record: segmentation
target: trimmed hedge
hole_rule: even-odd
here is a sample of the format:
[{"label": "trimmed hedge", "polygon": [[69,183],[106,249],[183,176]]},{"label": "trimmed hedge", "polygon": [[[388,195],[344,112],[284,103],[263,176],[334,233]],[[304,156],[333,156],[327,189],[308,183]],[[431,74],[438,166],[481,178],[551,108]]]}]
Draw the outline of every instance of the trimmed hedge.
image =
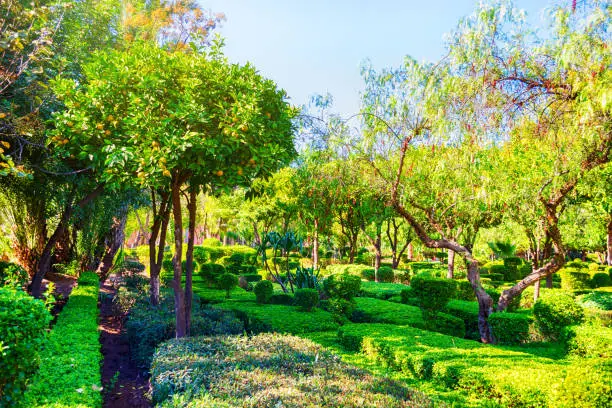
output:
[{"label": "trimmed hedge", "polygon": [[478,319],[479,307],[477,302],[456,300],[449,301],[444,310],[447,313],[463,320],[466,330],[465,339],[480,340],[480,335],[478,325]]},{"label": "trimmed hedge", "polygon": [[458,280],[455,281],[457,288],[455,295],[455,298],[459,300],[470,301],[475,301],[476,299],[473,288],[470,282],[466,280]]},{"label": "trimmed hedge", "polygon": [[0,406],[13,406],[19,401],[26,386],[26,381],[38,368],[40,361],[39,351],[42,347],[46,338],[46,330],[51,319],[51,315],[46,309],[43,301],[36,299],[19,289],[0,286]]},{"label": "trimmed hedge", "polygon": [[361,286],[361,279],[357,276],[351,275],[347,273],[337,274],[328,276],[323,282],[323,290],[331,297],[338,297],[346,300],[350,300],[359,294]]},{"label": "trimmed hedge", "polygon": [[270,281],[264,280],[265,281],[260,281],[255,284],[253,291],[256,297],[256,302],[260,304],[264,304],[269,302],[270,298],[273,294],[273,285]]},{"label": "trimmed hedge", "polygon": [[398,283],[366,282],[361,282],[361,290],[358,296],[364,297],[368,297],[380,299],[388,299],[394,296],[400,295],[403,289],[407,289],[410,287],[403,284]]},{"label": "trimmed hedge", "polygon": [[415,296],[419,300],[419,305],[426,313],[435,314],[443,309],[448,302],[454,295],[456,291],[456,283],[452,280],[440,278],[431,278],[423,276],[415,276],[412,280],[410,285]]},{"label": "trimmed hedge", "polygon": [[511,345],[523,343],[529,341],[529,329],[531,320],[527,315],[505,312],[494,313],[489,316],[488,320],[494,336],[499,344]]},{"label": "trimmed hedge", "polygon": [[599,272],[594,274],[591,280],[591,286],[594,288],[612,286],[612,278],[610,277],[608,273]]},{"label": "trimmed hedge", "polygon": [[319,294],[318,290],[310,288],[303,288],[301,289],[296,289],[294,296],[294,303],[305,311],[310,312],[318,304],[319,300]]},{"label": "trimmed hedge", "polygon": [[572,295],[558,291],[556,292],[547,292],[542,295],[535,304],[533,309],[536,325],[542,334],[550,339],[555,340],[559,337],[564,327],[581,323],[584,318],[584,311],[582,307],[578,305]]},{"label": "trimmed hedge", "polygon": [[156,352],[151,371],[151,384],[153,401],[157,406],[222,407],[379,407],[429,407],[434,406],[424,394],[411,390],[402,383],[381,377],[375,377],[367,372],[348,365],[312,341],[296,337],[273,334],[261,334],[253,337],[206,337],[172,340],[162,344]]},{"label": "trimmed hedge", "polygon": [[593,358],[612,359],[612,328],[606,327],[586,325],[570,326],[564,329],[562,338],[565,344],[568,354],[586,358]]},{"label": "trimmed hedge", "polygon": [[381,266],[378,270],[378,281],[381,282],[386,283],[390,283],[394,281],[395,277],[394,270],[390,267],[385,266]]},{"label": "trimmed hedge", "polygon": [[24,396],[24,406],[32,407],[55,406],[77,406],[100,407],[102,403],[100,369],[103,357],[100,348],[98,326],[98,306],[99,278],[94,272],[87,272],[82,274],[68,300],[49,336],[47,344],[42,353],[40,370],[34,377]]},{"label": "trimmed hedge", "polygon": [[573,268],[565,268],[558,272],[561,277],[561,289],[568,291],[581,291],[590,289],[591,281],[591,275],[587,272],[582,271],[586,269],[581,270]]}]

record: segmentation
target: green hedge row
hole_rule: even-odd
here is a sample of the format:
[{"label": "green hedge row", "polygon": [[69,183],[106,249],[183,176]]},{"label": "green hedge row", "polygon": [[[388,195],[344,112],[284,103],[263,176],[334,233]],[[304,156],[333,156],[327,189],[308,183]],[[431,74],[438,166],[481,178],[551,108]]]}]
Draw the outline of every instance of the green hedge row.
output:
[{"label": "green hedge row", "polygon": [[556,360],[483,344],[477,342],[425,331],[412,327],[381,324],[349,324],[338,329],[338,340],[347,350],[360,351],[368,360],[417,379],[430,380],[450,390],[461,390],[479,401],[479,406],[514,407],[605,407],[612,405],[612,373],[606,362],[598,359],[587,359],[578,361]]},{"label": "green hedge row", "polygon": [[98,306],[99,278],[95,273],[87,272],[82,274],[78,281],[78,286],[74,288],[49,337],[41,357],[40,370],[34,377],[24,396],[24,406],[31,407],[98,407],[102,406],[101,383],[101,374],[100,369],[103,358],[100,349],[98,326]]}]

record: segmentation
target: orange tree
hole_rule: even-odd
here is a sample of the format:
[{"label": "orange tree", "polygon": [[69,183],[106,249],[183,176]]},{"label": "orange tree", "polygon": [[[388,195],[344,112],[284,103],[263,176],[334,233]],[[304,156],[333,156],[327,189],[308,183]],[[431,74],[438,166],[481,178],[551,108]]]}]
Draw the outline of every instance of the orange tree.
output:
[{"label": "orange tree", "polygon": [[[127,185],[162,191],[166,201],[165,210],[158,213],[163,223],[168,224],[171,206],[174,219],[175,254],[173,259],[177,338],[188,335],[190,318],[191,290],[191,276],[193,268],[193,246],[197,193],[203,188],[209,191],[227,190],[237,186],[248,186],[254,177],[265,177],[290,161],[295,156],[292,119],[296,112],[286,103],[284,91],[277,89],[275,83],[260,76],[251,65],[229,64],[215,46],[209,54],[164,49],[147,42],[135,42],[129,48],[98,53],[84,68],[84,81],[57,80],[54,85],[58,94],[63,95],[67,109],[56,117],[57,128],[52,137],[53,142],[61,147],[65,156],[86,161],[108,188],[123,188]],[[186,287],[182,287],[183,222],[181,211],[181,197],[184,193],[187,197],[189,227],[186,269]],[[159,282],[159,271],[152,271],[151,280]]]}]

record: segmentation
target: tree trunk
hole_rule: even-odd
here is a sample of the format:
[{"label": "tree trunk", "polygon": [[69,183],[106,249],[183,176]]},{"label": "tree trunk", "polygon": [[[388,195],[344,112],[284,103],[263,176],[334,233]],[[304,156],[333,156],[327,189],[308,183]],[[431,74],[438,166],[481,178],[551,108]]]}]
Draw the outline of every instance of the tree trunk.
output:
[{"label": "tree trunk", "polygon": [[408,245],[408,251],[407,255],[408,259],[413,260],[414,256],[413,250],[413,246],[411,242]]},{"label": "tree trunk", "polygon": [[176,338],[181,338],[186,336],[186,327],[184,293],[182,287],[182,257],[183,235],[182,219],[180,195],[180,190],[182,183],[178,175],[176,173],[173,177],[171,194],[172,196],[172,207],[174,222],[174,241],[175,253],[172,261],[173,263],[174,277],[173,284],[175,299]]},{"label": "tree trunk", "polygon": [[375,252],[374,266],[375,272],[375,282],[379,282],[379,279],[378,274],[381,264],[382,257],[381,244],[381,237],[380,230],[377,235],[375,240],[373,240],[373,244]]},{"label": "tree trunk", "polygon": [[475,260],[468,260],[468,272],[467,279],[471,284],[477,299],[479,305],[478,322],[479,331],[482,343],[494,343],[495,340],[492,334],[490,326],[488,322],[488,318],[493,311],[493,301],[489,294],[484,290],[480,282],[480,278],[478,266],[478,262]]},{"label": "tree trunk", "polygon": [[256,220],[255,222],[254,220],[253,225],[254,241],[257,246],[261,245],[261,238],[258,229]]},{"label": "tree trunk", "polygon": [[454,277],[454,272],[455,262],[454,264],[455,257],[455,253],[454,251],[449,249],[448,252],[448,265],[447,278],[449,279],[453,279]]},{"label": "tree trunk", "polygon": [[611,266],[612,266],[612,215],[611,213],[607,227],[607,264]]},{"label": "tree trunk", "polygon": [[125,234],[125,227],[127,219],[127,213],[128,207],[126,203],[119,210],[117,216],[113,217],[113,221],[108,233],[106,234],[105,241],[105,250],[97,269],[96,272],[101,281],[105,281],[111,269],[116,253],[124,242]]},{"label": "tree trunk", "polygon": [[160,274],[162,265],[165,246],[165,242],[170,218],[170,211],[171,207],[170,194],[164,193],[160,194],[161,201],[158,209],[157,207],[155,191],[151,192],[153,215],[153,223],[149,237],[148,243],[149,247],[149,256],[150,292],[150,301],[153,306],[159,305],[160,299]]},{"label": "tree trunk", "polygon": [[318,219],[316,218],[315,217],[314,222],[313,240],[312,249],[312,257],[313,267],[315,270],[318,269],[319,261],[319,246],[318,223]]},{"label": "tree trunk", "polygon": [[194,245],[195,241],[196,213],[197,206],[196,202],[197,196],[197,192],[196,188],[192,186],[190,190],[188,206],[189,221],[188,232],[188,238],[186,256],[186,265],[185,304],[185,322],[186,336],[190,335],[191,320],[192,300],[193,296],[192,289],[192,281],[194,265],[193,260]]}]

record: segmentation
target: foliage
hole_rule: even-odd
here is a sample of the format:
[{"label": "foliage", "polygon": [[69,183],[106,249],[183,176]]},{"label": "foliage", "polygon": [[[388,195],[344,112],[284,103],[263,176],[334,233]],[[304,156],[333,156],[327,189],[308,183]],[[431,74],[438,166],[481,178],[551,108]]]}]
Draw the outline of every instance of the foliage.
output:
[{"label": "foliage", "polygon": [[457,317],[463,320],[466,330],[465,339],[480,340],[481,338],[479,333],[478,322],[479,308],[477,302],[460,300],[450,300],[445,307],[444,311],[449,314]]},{"label": "foliage", "polygon": [[320,307],[331,314],[335,322],[339,324],[344,324],[348,320],[352,319],[354,316],[356,308],[356,303],[354,299],[349,300],[339,297],[335,297],[327,300],[322,300],[320,303]]},{"label": "foliage", "polygon": [[41,406],[77,406],[102,407],[100,366],[103,358],[100,347],[98,327],[98,306],[99,278],[94,272],[84,272],[78,282],[78,286],[74,288],[52,331],[42,354],[40,370],[33,378],[24,396],[24,405],[32,407]]},{"label": "foliage", "polygon": [[293,296],[287,293],[275,293],[270,297],[269,302],[270,304],[279,305],[284,305],[289,306],[293,304]]},{"label": "foliage", "polygon": [[612,292],[605,292],[593,291],[593,292],[583,295],[578,298],[579,303],[584,307],[590,307],[597,308],[603,310],[612,311]]},{"label": "foliage", "polygon": [[260,304],[264,304],[269,302],[271,297],[273,294],[273,286],[271,282],[266,280],[263,280],[256,283],[253,290],[255,294],[256,298],[256,302]]},{"label": "foliage", "polygon": [[412,287],[408,287],[403,289],[402,289],[400,293],[401,303],[406,304],[417,306],[419,306],[420,302],[415,293],[415,292]]},{"label": "foliage", "polygon": [[238,285],[238,278],[235,274],[229,273],[223,273],[217,280],[217,284],[219,288],[226,291],[226,297],[229,298],[232,289]]},{"label": "foliage", "polygon": [[585,358],[599,358],[608,359],[612,358],[612,328],[584,324],[576,326],[568,326],[563,330],[562,339],[566,346],[568,354]]},{"label": "foliage", "polygon": [[509,345],[516,344],[520,344],[528,341],[530,332],[529,329],[531,321],[529,317],[522,314],[518,314],[506,312],[502,312],[498,313],[493,313],[489,318],[489,323],[493,332],[493,335],[499,344]]},{"label": "foliage", "polygon": [[457,280],[456,283],[457,289],[455,294],[455,298],[459,300],[472,301],[476,300],[473,288],[470,282],[466,280]]},{"label": "foliage", "polygon": [[577,304],[573,296],[568,293],[560,292],[547,292],[541,296],[535,304],[533,310],[536,325],[541,333],[545,336],[554,340],[559,338],[564,327],[581,323],[584,317],[584,311],[582,307]]},{"label": "foliage", "polygon": [[341,362],[339,358],[309,340],[275,334],[262,334],[252,337],[219,337],[172,340],[161,345],[157,351],[153,362],[151,383],[154,402],[164,406],[224,407],[235,406],[246,406],[337,407],[344,406],[425,407],[432,406],[426,397],[395,381],[372,376],[366,372]]},{"label": "foliage", "polygon": [[381,266],[378,270],[377,274],[378,276],[378,281],[386,283],[393,282],[395,278],[394,270],[390,267],[385,266]]},{"label": "foliage", "polygon": [[401,290],[410,288],[405,285],[397,283],[391,283],[373,282],[362,282],[361,287],[360,296],[367,297],[382,299],[388,299],[394,296],[400,296]]},{"label": "foliage", "polygon": [[294,301],[295,305],[301,307],[305,311],[309,312],[318,304],[319,300],[319,293],[317,289],[309,288],[296,289],[294,296]]},{"label": "foliage", "polygon": [[581,291],[590,289],[591,277],[588,272],[583,272],[577,269],[569,268],[563,268],[559,273],[561,277],[561,286],[563,290],[570,291]]},{"label": "foliage", "polygon": [[51,318],[42,301],[33,298],[21,290],[13,287],[0,287],[0,373],[0,406],[14,406],[23,394],[27,379],[37,370],[40,360],[39,352],[44,344],[46,330]]},{"label": "foliage", "polygon": [[598,272],[600,273],[595,273],[592,277],[591,282],[591,286],[595,288],[610,286],[612,286],[612,279],[608,273]]},{"label": "foliage", "polygon": [[219,277],[226,273],[226,270],[224,266],[219,264],[213,263],[205,263],[200,265],[199,273],[203,280],[208,283],[209,286],[216,285]]},{"label": "foliage", "polygon": [[18,265],[13,263],[4,261],[0,261],[0,286],[11,286],[17,288],[24,287],[28,283],[29,279],[28,273],[25,270],[25,269]]},{"label": "foliage", "polygon": [[415,276],[411,281],[411,287],[416,298],[418,299],[419,305],[425,312],[435,316],[438,312],[442,310],[448,302],[454,295],[456,291],[456,285],[453,280],[438,278],[430,278],[422,276]]},{"label": "foliage", "polygon": [[349,301],[359,293],[361,286],[361,280],[359,276],[351,275],[347,273],[337,274],[328,276],[323,282],[323,290],[332,298],[341,298]]},{"label": "foliage", "polygon": [[319,270],[315,270],[314,268],[306,268],[298,266],[295,272],[294,281],[295,287],[298,288],[319,289],[319,280],[318,282],[319,274]]}]

